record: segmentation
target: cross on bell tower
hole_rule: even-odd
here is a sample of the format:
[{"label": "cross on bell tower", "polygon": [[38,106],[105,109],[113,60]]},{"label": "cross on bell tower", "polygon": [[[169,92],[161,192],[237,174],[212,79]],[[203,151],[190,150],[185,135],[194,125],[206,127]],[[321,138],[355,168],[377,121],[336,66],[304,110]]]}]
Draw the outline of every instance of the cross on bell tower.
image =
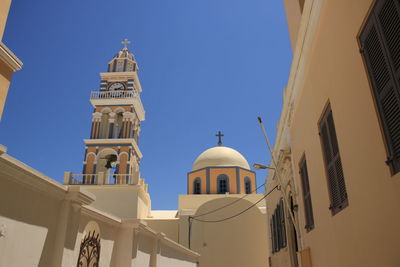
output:
[{"label": "cross on bell tower", "polygon": [[132,43],[130,42],[132,41],[130,41],[126,38],[120,43],[124,45],[124,49],[127,49],[127,46]]},{"label": "cross on bell tower", "polygon": [[218,131],[218,134],[215,135],[218,137],[218,146],[222,146],[222,137],[225,135],[220,132],[222,131]]}]

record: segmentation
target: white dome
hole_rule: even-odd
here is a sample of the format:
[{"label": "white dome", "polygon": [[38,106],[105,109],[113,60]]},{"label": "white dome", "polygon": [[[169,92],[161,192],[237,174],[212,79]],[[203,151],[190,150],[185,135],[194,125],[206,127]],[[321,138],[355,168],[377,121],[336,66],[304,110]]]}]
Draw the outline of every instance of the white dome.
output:
[{"label": "white dome", "polygon": [[195,161],[192,167],[192,170],[196,170],[207,167],[222,166],[243,167],[241,168],[250,169],[247,160],[237,151],[231,148],[222,146],[218,146],[209,149],[203,152]]}]

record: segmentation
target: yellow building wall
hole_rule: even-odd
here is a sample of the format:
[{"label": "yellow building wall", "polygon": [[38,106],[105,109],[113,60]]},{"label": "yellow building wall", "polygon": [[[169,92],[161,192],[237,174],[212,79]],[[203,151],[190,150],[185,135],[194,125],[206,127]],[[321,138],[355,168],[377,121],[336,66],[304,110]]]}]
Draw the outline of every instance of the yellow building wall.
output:
[{"label": "yellow building wall", "polygon": [[1,41],[3,36],[6,23],[7,19],[11,3],[11,0],[3,0],[1,1],[0,2],[0,39]]},{"label": "yellow building wall", "polygon": [[[0,60],[0,119],[1,119],[5,104],[6,99],[8,92],[9,87],[12,75],[12,71],[4,62]],[[1,7],[1,3],[0,5]]]},{"label": "yellow building wall", "polygon": [[[255,174],[252,172],[247,170],[241,169],[239,169],[240,185],[240,191],[241,193],[245,193],[245,177],[247,177],[250,179],[251,183],[251,191],[254,191],[256,188],[256,183]],[[254,193],[256,193],[255,191]]]},{"label": "yellow building wall", "polygon": [[[398,212],[400,201],[400,174],[391,177],[389,168],[386,164],[387,155],[378,117],[367,76],[359,49],[357,38],[373,0],[337,0],[324,2],[316,35],[304,74],[304,78],[296,101],[290,131],[295,180],[301,191],[298,165],[302,155],[306,154],[315,225],[314,229],[309,232],[305,231],[303,200],[300,195],[300,227],[305,248],[309,247],[313,266],[335,267],[374,266],[397,266],[400,262],[400,232],[397,228],[400,224],[400,216]],[[331,104],[349,202],[349,206],[333,216],[328,208],[330,204],[327,182],[320,139],[318,132],[318,122],[328,102]]]},{"label": "yellow building wall", "polygon": [[190,173],[188,175],[188,194],[193,194],[194,190],[193,187],[193,183],[196,178],[200,178],[201,180],[201,193],[203,194],[207,193],[206,190],[207,183],[206,182],[206,169],[203,169],[196,172]]},{"label": "yellow building wall", "polygon": [[210,194],[217,194],[217,177],[222,174],[226,174],[229,178],[229,193],[232,194],[236,194],[237,190],[236,175],[236,169],[237,168],[234,167],[230,168],[210,168]]},{"label": "yellow building wall", "polygon": [[302,4],[304,0],[284,0],[284,4],[285,8],[287,21],[292,50],[295,50],[296,43],[300,25],[301,15],[302,15],[301,10],[301,6],[300,1]]}]

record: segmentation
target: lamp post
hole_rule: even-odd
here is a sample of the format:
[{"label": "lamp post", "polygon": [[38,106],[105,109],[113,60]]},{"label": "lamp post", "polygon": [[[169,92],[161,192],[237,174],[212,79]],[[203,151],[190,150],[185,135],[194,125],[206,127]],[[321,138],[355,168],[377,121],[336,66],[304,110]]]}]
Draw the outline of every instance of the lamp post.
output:
[{"label": "lamp post", "polygon": [[[283,201],[288,211],[291,211],[291,207],[290,207],[288,202],[288,198],[285,191],[284,190],[279,172],[277,168],[277,163],[275,160],[274,155],[271,148],[270,143],[263,124],[262,121],[261,117],[258,117],[258,120],[265,139],[268,149],[269,152],[271,156],[271,163],[272,161],[274,167],[270,167],[265,165],[255,163],[253,166],[256,170],[257,168],[262,169],[270,169],[274,170],[274,174],[277,178],[278,188],[281,188],[281,193],[283,197]],[[293,222],[293,226],[294,226],[297,233],[300,234],[300,232],[298,226],[295,222],[296,222],[292,213],[293,212],[288,212],[290,217]],[[299,243],[299,250],[301,246],[301,243]]]}]

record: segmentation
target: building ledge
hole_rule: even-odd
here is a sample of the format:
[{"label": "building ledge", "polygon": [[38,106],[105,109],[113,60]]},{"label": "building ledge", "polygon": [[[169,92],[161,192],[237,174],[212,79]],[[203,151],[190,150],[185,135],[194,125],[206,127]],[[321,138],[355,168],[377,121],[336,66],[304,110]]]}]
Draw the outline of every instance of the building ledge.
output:
[{"label": "building ledge", "polygon": [[17,57],[5,44],[0,41],[0,60],[1,60],[7,64],[14,72],[19,70],[21,69],[23,64]]}]

